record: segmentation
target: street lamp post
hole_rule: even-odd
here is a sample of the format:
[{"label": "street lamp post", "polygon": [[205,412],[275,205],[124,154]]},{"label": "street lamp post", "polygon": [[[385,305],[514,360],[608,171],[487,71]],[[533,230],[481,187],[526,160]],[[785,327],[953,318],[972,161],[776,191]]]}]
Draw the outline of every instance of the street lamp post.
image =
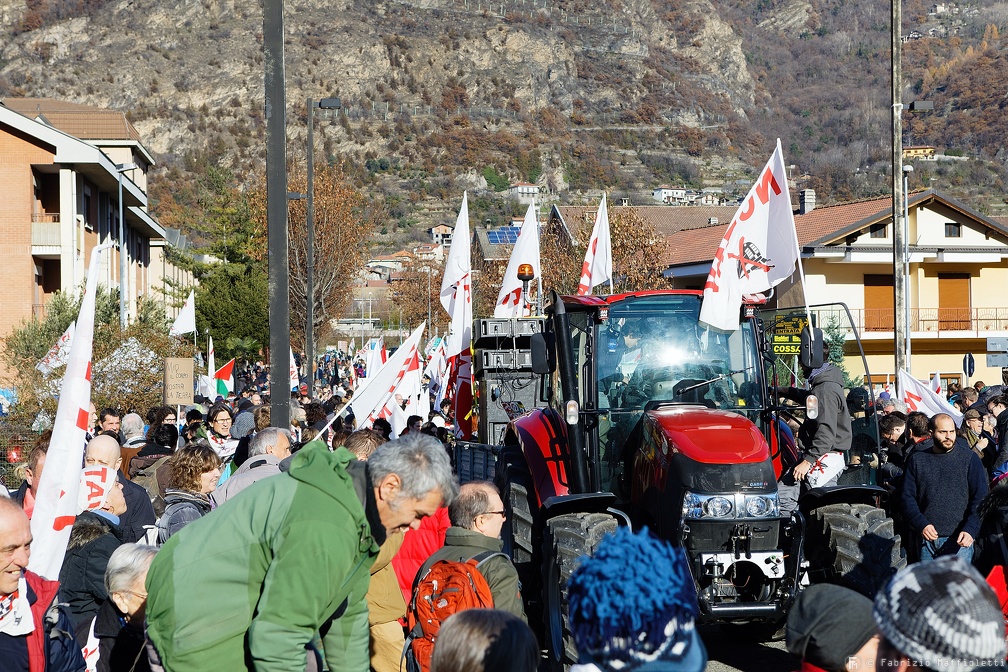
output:
[{"label": "street lamp post", "polygon": [[307,236],[306,265],[306,322],[305,355],[308,361],[309,375],[313,380],[309,388],[309,397],[313,399],[314,379],[314,252],[315,242],[313,201],[314,183],[314,145],[313,141],[314,109],[338,109],[342,106],[339,98],[324,98],[317,102],[308,97],[307,102],[308,115],[307,196],[307,209],[306,222]]},{"label": "street lamp post", "polygon": [[903,272],[904,276],[905,315],[906,361],[907,372],[909,372],[911,364],[912,334],[910,289],[910,253],[909,212],[909,177],[915,168],[910,164],[902,166],[903,178],[903,228],[904,248],[903,252],[904,262]]},{"label": "street lamp post", "polygon": [[127,316],[125,298],[125,280],[126,268],[125,257],[126,249],[125,236],[124,213],[122,190],[122,177],[124,172],[136,169],[137,165],[131,162],[116,165],[118,184],[119,222],[119,293],[120,325],[121,331],[125,331],[127,324]]},{"label": "street lamp post", "polygon": [[902,369],[910,373],[908,358],[908,342],[907,323],[899,318],[907,311],[907,288],[905,284],[906,277],[902,269],[905,262],[905,244],[903,227],[896,221],[904,209],[904,196],[902,188],[902,97],[901,44],[902,0],[891,0],[891,63],[892,181],[893,265],[894,281],[894,355],[896,374]]}]

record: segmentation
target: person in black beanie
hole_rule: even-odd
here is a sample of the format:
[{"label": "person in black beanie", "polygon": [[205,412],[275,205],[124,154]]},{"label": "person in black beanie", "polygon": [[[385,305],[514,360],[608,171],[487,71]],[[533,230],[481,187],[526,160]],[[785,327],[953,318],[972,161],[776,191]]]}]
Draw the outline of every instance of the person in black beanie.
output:
[{"label": "person in black beanie", "polygon": [[872,601],[853,590],[833,584],[817,584],[803,590],[787,616],[786,643],[789,651],[802,657],[802,672],[873,672],[878,645],[877,631],[872,615]]}]

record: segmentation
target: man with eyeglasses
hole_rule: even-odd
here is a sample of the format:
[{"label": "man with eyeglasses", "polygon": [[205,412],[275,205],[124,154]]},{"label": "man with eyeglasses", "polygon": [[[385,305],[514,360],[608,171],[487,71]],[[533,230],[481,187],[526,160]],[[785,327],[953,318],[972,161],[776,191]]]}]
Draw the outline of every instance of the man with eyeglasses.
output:
[{"label": "man with eyeglasses", "polygon": [[[501,532],[506,516],[503,503],[497,487],[493,483],[476,481],[462,485],[458,495],[447,509],[452,528],[447,529],[444,548],[434,553],[421,567],[417,575],[424,576],[432,565],[441,560],[465,562],[486,551],[502,552]],[[509,558],[503,554],[487,559],[480,567],[480,572],[488,583],[494,602],[494,608],[507,611],[526,620],[521,597],[517,571]]]}]

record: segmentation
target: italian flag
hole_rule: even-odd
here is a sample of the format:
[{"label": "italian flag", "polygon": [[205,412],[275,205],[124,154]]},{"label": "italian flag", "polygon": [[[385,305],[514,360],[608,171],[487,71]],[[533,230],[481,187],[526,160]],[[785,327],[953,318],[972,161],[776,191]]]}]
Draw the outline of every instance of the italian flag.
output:
[{"label": "italian flag", "polygon": [[216,370],[214,376],[216,388],[216,393],[220,395],[225,396],[234,390],[233,371],[235,363],[234,357],[223,366]]}]

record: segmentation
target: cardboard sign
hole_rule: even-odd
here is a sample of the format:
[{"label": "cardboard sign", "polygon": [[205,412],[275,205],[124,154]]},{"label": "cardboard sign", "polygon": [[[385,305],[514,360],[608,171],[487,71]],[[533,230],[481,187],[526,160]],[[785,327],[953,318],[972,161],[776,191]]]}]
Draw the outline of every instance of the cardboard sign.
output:
[{"label": "cardboard sign", "polygon": [[165,362],[164,391],[163,396],[164,404],[169,406],[182,405],[190,405],[194,403],[194,361],[190,358],[167,358]]}]

